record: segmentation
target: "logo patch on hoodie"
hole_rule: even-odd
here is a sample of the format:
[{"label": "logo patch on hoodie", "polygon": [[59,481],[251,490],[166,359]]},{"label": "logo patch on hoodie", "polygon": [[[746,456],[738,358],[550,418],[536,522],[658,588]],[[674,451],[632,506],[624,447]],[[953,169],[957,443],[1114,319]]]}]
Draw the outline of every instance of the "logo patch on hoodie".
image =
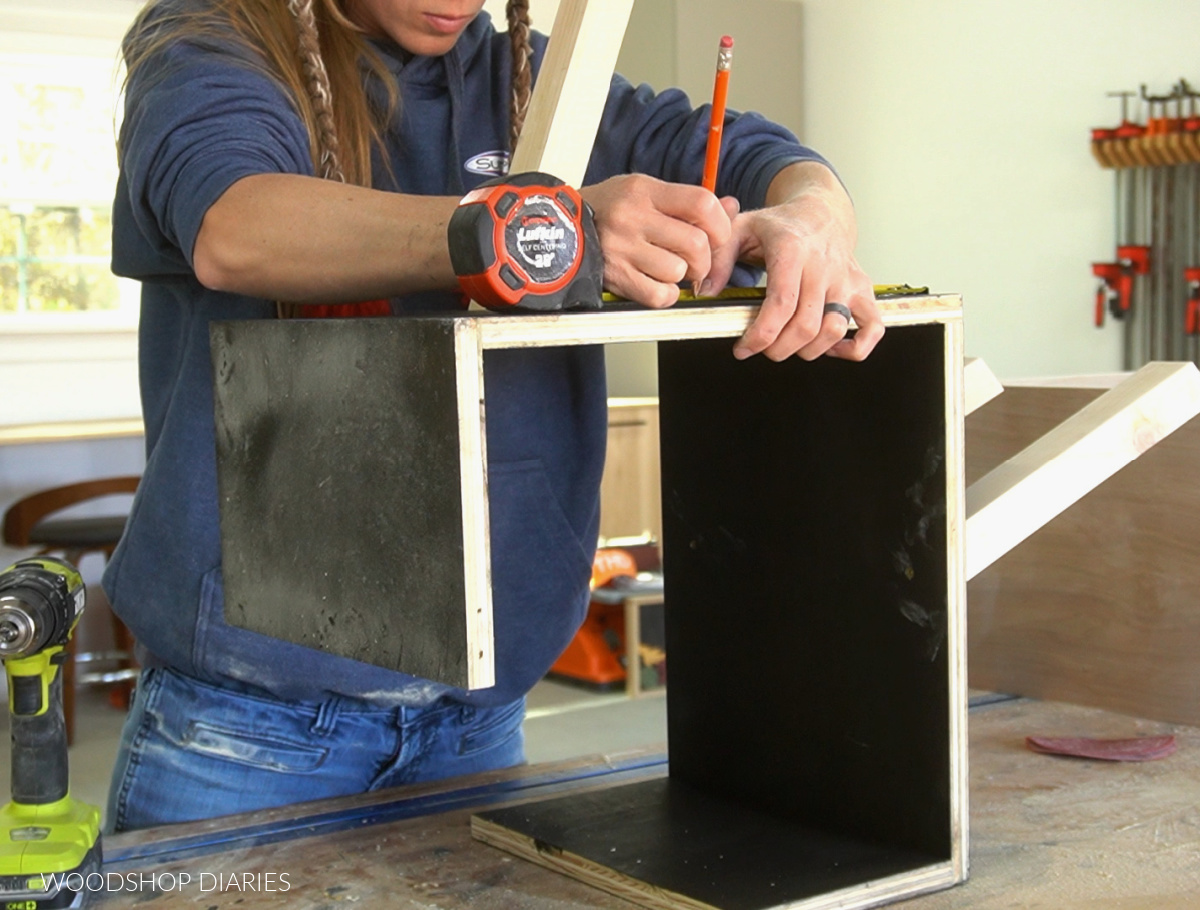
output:
[{"label": "logo patch on hoodie", "polygon": [[501,176],[508,173],[511,154],[504,150],[495,150],[486,152],[476,155],[465,162],[464,166],[467,171],[475,174],[487,176]]}]

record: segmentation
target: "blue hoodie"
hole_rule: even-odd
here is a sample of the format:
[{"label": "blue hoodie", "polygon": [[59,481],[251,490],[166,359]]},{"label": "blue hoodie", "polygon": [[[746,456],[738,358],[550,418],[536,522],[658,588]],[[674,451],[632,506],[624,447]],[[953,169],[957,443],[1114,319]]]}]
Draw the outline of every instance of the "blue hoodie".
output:
[{"label": "blue hoodie", "polygon": [[[594,346],[490,353],[485,369],[489,412],[487,420],[497,685],[470,693],[231,627],[224,622],[208,332],[210,321],[271,318],[275,307],[269,301],[205,289],[191,266],[194,243],[207,208],[238,178],[261,173],[313,174],[307,135],[284,90],[266,76],[210,48],[176,45],[164,52],[128,88],[122,132],[122,162],[113,215],[113,271],[143,282],[138,356],[148,461],[124,537],[107,569],[103,585],[115,609],[137,637],[146,666],[165,666],[234,689],[315,703],[338,695],[382,705],[421,705],[443,695],[476,704],[499,704],[522,696],[546,671],[582,622],[598,525],[598,494],[606,437],[606,397],[602,349]],[[495,173],[505,158],[510,46],[483,12],[444,57],[414,57],[382,41],[376,47],[399,83],[402,103],[386,134],[390,168],[376,161],[376,187],[416,194],[461,195]],[[653,92],[615,76],[585,180],[588,184],[636,171],[681,183],[699,184],[707,131],[707,109],[693,110],[681,91]],[[737,195],[746,209],[761,205],[772,177],[792,161],[821,159],[784,130],[753,114],[731,114],[726,126],[719,194]],[[424,311],[461,311],[456,296],[448,292],[394,299],[395,315]],[[536,74],[547,38],[534,34]]]}]

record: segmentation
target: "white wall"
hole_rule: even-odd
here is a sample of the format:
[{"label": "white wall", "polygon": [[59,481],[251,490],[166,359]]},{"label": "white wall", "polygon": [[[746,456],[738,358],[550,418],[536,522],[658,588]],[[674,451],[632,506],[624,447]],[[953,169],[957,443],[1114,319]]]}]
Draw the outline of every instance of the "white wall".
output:
[{"label": "white wall", "polygon": [[1089,263],[1113,257],[1113,175],[1096,165],[1088,150],[1089,129],[1119,120],[1119,106],[1104,93],[1147,85],[1162,94],[1182,76],[1199,83],[1200,5],[1192,0],[905,0],[796,0],[804,9],[805,139],[835,162],[854,195],[859,215],[861,260],[876,281],[918,283],[965,294],[967,352],[984,358],[1001,378],[1119,370],[1119,330],[1112,322],[1101,331],[1091,325],[1095,287]]},{"label": "white wall", "polygon": [[[1113,258],[1113,175],[1095,164],[1088,147],[1090,127],[1116,123],[1120,106],[1105,93],[1147,85],[1162,94],[1182,76],[1200,84],[1200,61],[1193,46],[1200,29],[1200,5],[1191,0],[1132,3],[1110,0],[780,0],[776,6],[795,6],[802,12],[802,23],[730,0],[638,0],[634,15],[649,6],[669,7],[675,30],[635,51],[628,39],[622,64],[651,74],[669,66],[674,84],[689,79],[688,61],[708,61],[708,46],[685,37],[679,23],[709,22],[716,8],[748,13],[728,27],[738,43],[733,82],[754,53],[791,65],[781,48],[781,30],[791,34],[802,61],[803,80],[780,75],[771,86],[754,85],[759,99],[737,103],[773,112],[787,106],[803,110],[798,133],[835,163],[855,198],[860,224],[860,260],[877,283],[907,282],[965,295],[967,353],[983,357],[1002,378],[1112,371],[1120,367],[1120,326],[1111,322],[1101,331],[1092,325],[1095,288],[1089,263]],[[703,100],[702,85],[686,87]]]}]

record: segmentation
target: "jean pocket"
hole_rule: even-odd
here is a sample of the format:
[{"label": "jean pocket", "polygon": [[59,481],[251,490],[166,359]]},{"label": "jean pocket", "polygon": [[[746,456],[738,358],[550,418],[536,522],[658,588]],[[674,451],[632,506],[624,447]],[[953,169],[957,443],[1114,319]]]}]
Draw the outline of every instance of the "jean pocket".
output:
[{"label": "jean pocket", "polygon": [[466,709],[475,713],[469,727],[465,728],[460,740],[458,751],[459,755],[467,755],[487,750],[505,742],[520,730],[524,717],[525,702],[523,698],[514,702],[494,708],[480,708]]},{"label": "jean pocket", "polygon": [[315,771],[322,766],[328,754],[328,749],[286,740],[224,729],[193,720],[187,727],[182,744],[186,749],[240,764],[279,772],[302,773]]}]

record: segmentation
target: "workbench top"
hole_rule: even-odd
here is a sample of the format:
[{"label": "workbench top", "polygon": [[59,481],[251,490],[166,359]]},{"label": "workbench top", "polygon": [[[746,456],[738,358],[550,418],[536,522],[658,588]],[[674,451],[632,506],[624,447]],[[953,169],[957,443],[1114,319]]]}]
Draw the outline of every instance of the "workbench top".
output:
[{"label": "workbench top", "polygon": [[[631,904],[471,840],[467,822],[475,807],[500,805],[577,788],[601,787],[666,774],[663,756],[640,753],[528,767],[443,783],[250,814],[225,820],[122,834],[105,840],[106,870],[156,881],[133,890],[97,894],[101,907],[218,908],[288,907],[327,910],[346,905],[433,910],[566,910],[570,908],[633,908]],[[970,714],[971,876],[966,885],[896,905],[917,910],[952,908],[1194,908],[1200,905],[1200,729],[1139,720],[1092,709],[1045,702],[1010,700],[977,707]],[[1180,749],[1165,760],[1125,765],[1034,754],[1023,745],[1026,735],[1127,737],[1174,733]],[[176,877],[183,872],[193,878],[180,889]],[[229,888],[231,875],[245,887]]]},{"label": "workbench top", "polygon": [[0,426],[0,445],[9,445],[85,441],[140,436],[144,434],[144,427],[141,418],[86,420]]}]

